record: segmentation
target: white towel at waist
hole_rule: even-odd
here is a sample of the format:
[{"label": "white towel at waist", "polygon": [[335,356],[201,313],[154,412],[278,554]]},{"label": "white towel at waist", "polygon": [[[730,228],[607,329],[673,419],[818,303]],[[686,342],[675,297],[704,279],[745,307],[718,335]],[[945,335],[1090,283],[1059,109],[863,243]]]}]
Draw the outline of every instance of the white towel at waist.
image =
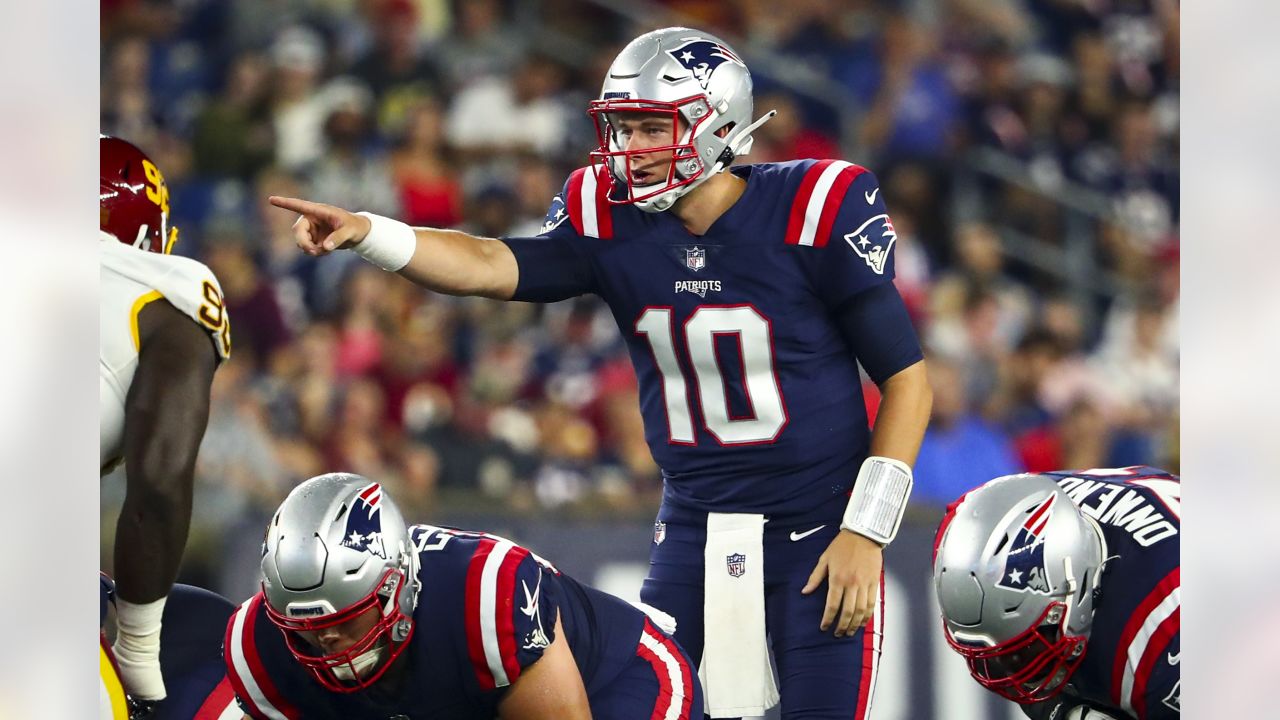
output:
[{"label": "white towel at waist", "polygon": [[707,519],[707,538],[704,551],[704,643],[699,675],[703,688],[707,713],[713,718],[731,718],[760,715],[778,703],[779,696],[768,651],[764,603],[763,540],[764,516],[759,514],[735,514],[709,513]]}]

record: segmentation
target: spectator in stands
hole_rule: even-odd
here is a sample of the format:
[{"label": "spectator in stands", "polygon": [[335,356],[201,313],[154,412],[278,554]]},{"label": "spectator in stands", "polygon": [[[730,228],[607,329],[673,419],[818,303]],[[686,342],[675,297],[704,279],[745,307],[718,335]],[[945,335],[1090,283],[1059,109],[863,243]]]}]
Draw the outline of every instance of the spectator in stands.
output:
[{"label": "spectator in stands", "polygon": [[1023,468],[1007,435],[997,427],[987,422],[972,410],[960,366],[944,357],[931,355],[928,362],[930,383],[934,391],[933,413],[916,462],[916,481],[913,493],[914,500],[942,507],[960,495],[993,477],[1020,472]]}]

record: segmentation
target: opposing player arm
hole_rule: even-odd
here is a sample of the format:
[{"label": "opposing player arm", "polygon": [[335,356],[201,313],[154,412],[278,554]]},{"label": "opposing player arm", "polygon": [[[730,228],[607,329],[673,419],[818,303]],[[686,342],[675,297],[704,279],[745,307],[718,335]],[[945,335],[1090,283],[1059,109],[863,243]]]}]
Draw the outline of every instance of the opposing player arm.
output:
[{"label": "opposing player arm", "polygon": [[564,633],[560,617],[556,616],[554,639],[542,652],[541,657],[534,663],[526,667],[499,704],[499,713],[501,720],[589,720],[591,716],[587,694],[578,668]]},{"label": "opposing player arm", "polygon": [[218,357],[206,331],[166,301],[148,304],[139,315],[139,363],[126,400],[125,455],[127,483],[126,495],[117,526],[114,561],[119,602],[117,606],[119,634],[116,646],[117,659],[133,694],[148,699],[165,696],[158,665],[160,619],[164,600],[174,581],[185,545],[190,521],[195,460],[207,424],[210,388]]}]

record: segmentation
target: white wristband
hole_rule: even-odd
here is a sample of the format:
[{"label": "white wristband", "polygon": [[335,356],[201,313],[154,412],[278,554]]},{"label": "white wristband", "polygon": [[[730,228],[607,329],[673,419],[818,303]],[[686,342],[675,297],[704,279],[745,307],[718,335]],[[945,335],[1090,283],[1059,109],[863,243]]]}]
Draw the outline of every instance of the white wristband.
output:
[{"label": "white wristband", "polygon": [[396,272],[406,266],[411,259],[417,247],[416,235],[411,227],[403,222],[368,212],[355,213],[368,218],[372,226],[364,239],[352,248],[357,255],[385,271]]},{"label": "white wristband", "polygon": [[884,545],[888,544],[896,537],[913,484],[912,470],[907,464],[895,459],[871,455],[862,464],[840,527],[862,535]]}]

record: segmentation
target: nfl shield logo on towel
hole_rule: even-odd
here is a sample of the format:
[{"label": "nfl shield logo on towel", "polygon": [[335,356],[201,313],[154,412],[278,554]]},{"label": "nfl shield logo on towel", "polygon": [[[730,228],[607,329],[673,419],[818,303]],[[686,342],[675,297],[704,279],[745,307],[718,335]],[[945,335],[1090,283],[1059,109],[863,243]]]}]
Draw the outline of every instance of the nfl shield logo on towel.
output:
[{"label": "nfl shield logo on towel", "polygon": [[726,559],[728,572],[731,577],[741,577],[745,572],[745,562],[746,558],[744,554],[735,553],[728,555]]},{"label": "nfl shield logo on towel", "polygon": [[693,271],[699,271],[705,267],[706,257],[706,250],[698,247],[686,248],[686,266]]},{"label": "nfl shield logo on towel", "polygon": [[658,521],[654,523],[654,544],[659,545],[665,540],[666,530],[665,522]]}]

